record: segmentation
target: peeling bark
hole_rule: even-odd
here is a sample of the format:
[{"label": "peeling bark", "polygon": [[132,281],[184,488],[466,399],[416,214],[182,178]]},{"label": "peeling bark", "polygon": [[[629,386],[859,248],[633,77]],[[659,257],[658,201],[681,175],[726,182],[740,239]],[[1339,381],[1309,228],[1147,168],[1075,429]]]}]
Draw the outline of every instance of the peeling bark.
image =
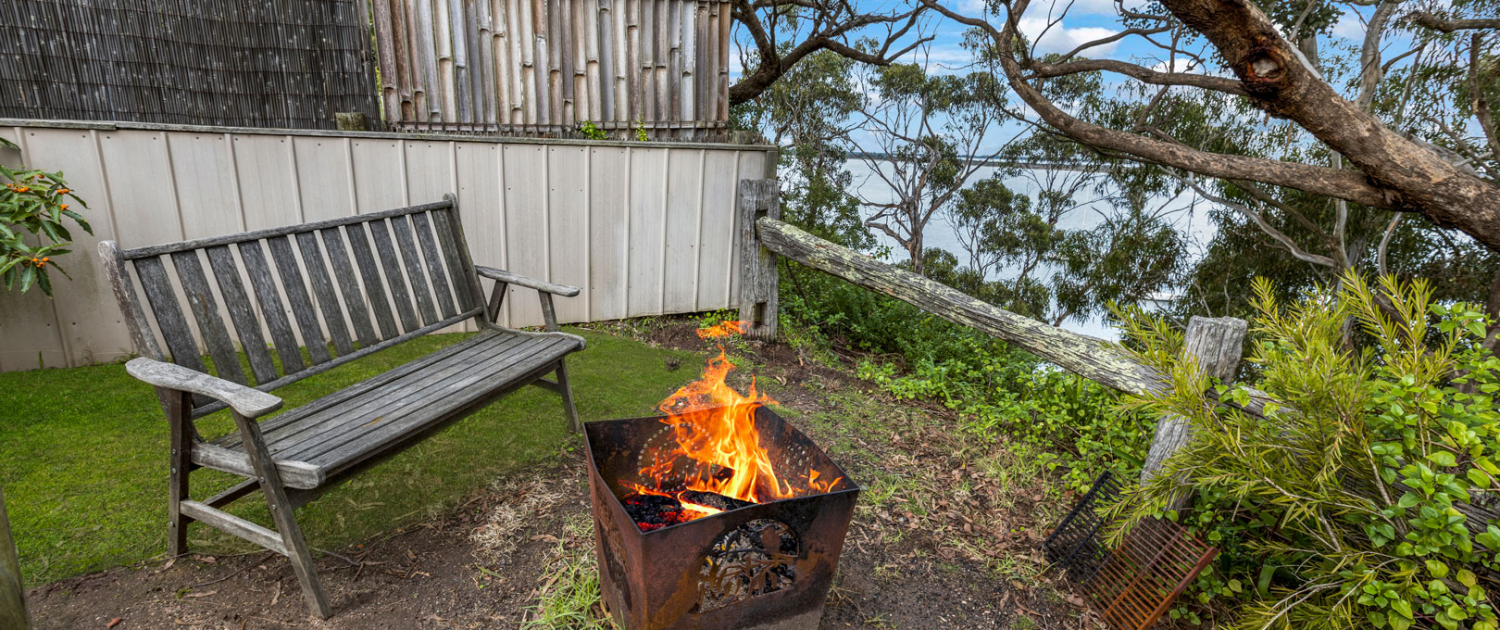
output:
[{"label": "peeling bark", "polygon": [[781,221],[762,217],[756,224],[762,244],[771,251],[805,265],[907,302],[952,322],[971,327],[1005,340],[1069,371],[1117,390],[1138,394],[1157,390],[1164,384],[1161,375],[1152,369],[1137,363],[1121,350],[1104,341],[1062,329],[1001,309],[923,276],[882,263],[868,256],[826,241]]}]

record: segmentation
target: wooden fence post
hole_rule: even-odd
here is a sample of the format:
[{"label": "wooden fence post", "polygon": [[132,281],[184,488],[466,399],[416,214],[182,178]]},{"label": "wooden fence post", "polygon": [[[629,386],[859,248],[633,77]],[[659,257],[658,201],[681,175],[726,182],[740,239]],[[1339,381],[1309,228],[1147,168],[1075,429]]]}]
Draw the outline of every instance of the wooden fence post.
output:
[{"label": "wooden fence post", "polygon": [[767,341],[775,341],[778,330],[778,275],[775,255],[763,246],[757,230],[757,222],[761,217],[780,218],[779,194],[779,181],[775,179],[740,180],[738,196],[737,219],[741,236],[739,246],[739,288],[740,320],[751,322],[745,337]]},{"label": "wooden fence post", "polygon": [[[1204,373],[1225,383],[1232,381],[1241,358],[1243,341],[1247,331],[1247,321],[1231,317],[1221,318],[1192,317],[1186,330],[1183,355],[1195,358],[1199,367]],[[1167,415],[1159,420],[1153,441],[1141,471],[1140,481],[1143,485],[1156,475],[1167,458],[1185,445],[1192,434],[1189,421],[1181,416]],[[1187,497],[1184,496],[1174,502],[1178,508]]]},{"label": "wooden fence post", "polygon": [[25,608],[24,597],[24,587],[21,578],[18,559],[13,541],[5,508],[3,490],[0,488],[0,628],[22,630],[27,630],[31,628]]}]

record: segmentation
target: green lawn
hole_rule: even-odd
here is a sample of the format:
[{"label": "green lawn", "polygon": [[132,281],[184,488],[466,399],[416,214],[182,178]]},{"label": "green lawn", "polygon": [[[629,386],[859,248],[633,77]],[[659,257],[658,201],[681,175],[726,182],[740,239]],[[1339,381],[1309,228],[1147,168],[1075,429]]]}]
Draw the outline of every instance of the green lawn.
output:
[{"label": "green lawn", "polygon": [[[32,585],[139,561],[165,552],[168,432],[152,390],[127,375],[120,364],[0,374],[0,477],[26,580]],[[312,547],[334,550],[448,509],[501,474],[554,459],[565,449],[582,448],[578,438],[568,433],[559,397],[542,389],[528,387],[455,424],[417,446],[352,480],[298,511],[299,519]],[[584,421],[651,414],[655,404],[698,373],[695,369],[669,371],[666,360],[690,356],[602,333],[572,330],[588,339],[588,348],[568,359],[577,405]],[[463,335],[438,335],[419,339],[276,391],[290,409],[460,340]],[[253,551],[254,546],[194,524],[189,535],[193,549],[214,553]],[[194,474],[193,497],[201,499],[235,481],[230,476],[202,470]],[[258,492],[233,505],[231,511],[263,523],[270,523]],[[211,416],[200,421],[200,430],[211,434],[226,430],[227,419]]]}]

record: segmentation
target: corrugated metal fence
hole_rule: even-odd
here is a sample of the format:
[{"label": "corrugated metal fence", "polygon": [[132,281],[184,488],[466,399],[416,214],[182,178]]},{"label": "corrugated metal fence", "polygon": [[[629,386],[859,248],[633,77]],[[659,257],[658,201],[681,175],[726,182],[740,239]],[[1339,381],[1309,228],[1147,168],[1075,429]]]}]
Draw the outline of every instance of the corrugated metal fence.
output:
[{"label": "corrugated metal fence", "polygon": [[397,128],[566,134],[587,120],[619,137],[644,128],[650,136],[686,138],[721,135],[728,126],[730,3],[715,0],[372,0],[384,111]]},{"label": "corrugated metal fence", "polygon": [[241,0],[6,0],[0,3],[0,116],[20,118],[133,121],[288,128],[335,129],[335,112],[361,112],[372,121],[379,121],[368,20],[362,0],[285,0],[248,2]]},{"label": "corrugated metal fence", "polygon": [[[93,251],[98,240],[114,239],[129,248],[351,215],[440,199],[444,193],[457,193],[475,262],[584,288],[580,297],[558,301],[559,318],[572,323],[737,306],[735,214],[738,181],[765,177],[769,148],[713,144],[592,142],[382,133],[308,132],[131,124],[61,124],[0,119],[0,135],[19,144],[22,152],[0,151],[0,161],[60,170],[87,203],[96,235],[81,235],[75,253],[60,261],[74,278],[55,281],[55,299],[0,291],[0,371],[86,364],[125,357],[131,345]],[[517,288],[503,317],[510,325],[535,325],[542,322],[534,293]]]}]

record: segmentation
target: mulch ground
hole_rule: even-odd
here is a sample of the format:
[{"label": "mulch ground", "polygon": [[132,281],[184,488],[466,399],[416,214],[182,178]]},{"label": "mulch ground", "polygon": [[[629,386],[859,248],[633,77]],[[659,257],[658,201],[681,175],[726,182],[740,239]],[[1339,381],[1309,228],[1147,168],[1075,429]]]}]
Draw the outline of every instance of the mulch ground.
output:
[{"label": "mulch ground", "polygon": [[[266,553],[215,557],[192,555],[68,579],[31,589],[27,598],[38,629],[223,628],[227,629],[518,628],[530,618],[560,547],[592,544],[585,536],[570,535],[567,525],[587,516],[587,488],[581,456],[575,454],[524,479],[501,480],[449,514],[354,547],[322,553],[317,565],[337,614],[325,622],[309,617],[298,583],[285,559]],[[881,401],[883,413],[901,413],[899,429],[835,434],[810,421],[801,426],[838,459],[837,442],[860,452],[844,454],[845,469],[867,490],[852,526],[820,628],[957,629],[1101,628],[1095,617],[1047,568],[1036,550],[1059,501],[1067,501],[1043,479],[997,482],[972,464],[980,451],[997,447],[969,443],[938,410]],[[807,414],[829,413],[831,392],[878,402],[879,396],[840,370],[815,363],[783,344],[741,344],[736,351],[757,361],[759,377],[780,383],[776,395],[783,406]],[[691,322],[668,320],[647,329],[622,329],[653,344],[704,351]],[[876,479],[900,479],[909,496],[869,499]]]}]

